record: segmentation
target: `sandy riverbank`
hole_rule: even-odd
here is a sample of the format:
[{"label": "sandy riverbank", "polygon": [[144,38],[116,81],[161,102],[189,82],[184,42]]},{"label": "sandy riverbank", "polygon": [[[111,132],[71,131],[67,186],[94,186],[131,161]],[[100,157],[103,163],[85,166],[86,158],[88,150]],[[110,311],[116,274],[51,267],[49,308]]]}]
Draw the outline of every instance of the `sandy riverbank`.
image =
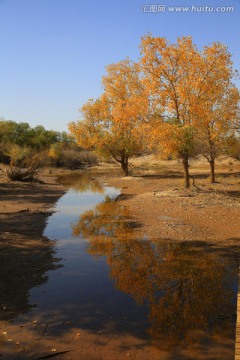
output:
[{"label": "sandy riverbank", "polygon": [[212,185],[209,184],[207,179],[201,179],[197,180],[197,187],[192,187],[188,190],[183,188],[182,184],[183,180],[173,176],[150,175],[152,176],[140,176],[105,179],[108,184],[122,188],[122,194],[119,198],[120,202],[129,208],[135,221],[143,225],[139,228],[140,235],[156,239],[166,239],[185,240],[189,241],[194,240],[206,240],[227,245],[237,244],[240,240],[240,185],[239,176],[232,175],[227,178],[222,178],[219,183]]}]

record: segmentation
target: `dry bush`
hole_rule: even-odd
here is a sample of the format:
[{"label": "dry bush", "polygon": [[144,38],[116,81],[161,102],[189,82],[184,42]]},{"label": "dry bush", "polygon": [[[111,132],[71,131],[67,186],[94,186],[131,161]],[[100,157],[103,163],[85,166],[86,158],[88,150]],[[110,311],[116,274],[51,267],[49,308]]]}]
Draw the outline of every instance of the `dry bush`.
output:
[{"label": "dry bush", "polygon": [[27,148],[22,148],[15,146],[9,151],[11,158],[10,164],[6,171],[8,178],[13,181],[33,181],[35,176],[38,169],[44,166],[48,165],[48,161],[47,154],[45,151],[37,153],[31,149]]},{"label": "dry bush", "polygon": [[235,142],[232,146],[232,147],[229,152],[230,153],[230,157],[231,156],[236,160],[240,161],[240,140],[238,139],[239,140]]},{"label": "dry bush", "polygon": [[50,152],[49,157],[50,165],[58,167],[61,167],[69,169],[78,169],[87,166],[95,164],[99,161],[96,155],[91,151],[82,151],[78,149],[73,149],[69,148],[61,149],[58,148],[57,150],[53,151]]},{"label": "dry bush", "polygon": [[37,169],[33,167],[27,168],[11,167],[11,164],[7,170],[7,175],[10,180],[15,181],[20,181],[24,182],[27,181],[32,181],[34,180],[34,176],[36,172]]}]

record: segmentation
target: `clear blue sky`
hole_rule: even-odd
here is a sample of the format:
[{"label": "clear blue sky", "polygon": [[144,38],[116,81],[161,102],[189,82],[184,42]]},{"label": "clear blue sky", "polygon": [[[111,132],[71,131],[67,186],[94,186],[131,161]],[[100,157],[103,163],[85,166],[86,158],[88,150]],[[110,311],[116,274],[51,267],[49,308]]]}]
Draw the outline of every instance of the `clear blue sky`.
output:
[{"label": "clear blue sky", "polygon": [[[102,91],[101,80],[106,65],[123,59],[127,56],[137,61],[139,55],[139,48],[140,38],[150,31],[154,36],[167,37],[170,41],[175,42],[176,38],[183,35],[191,35],[194,41],[200,48],[214,41],[220,41],[226,44],[233,55],[234,67],[240,71],[240,0],[164,0],[158,1],[142,0],[0,0],[0,116],[19,122],[29,122],[32,127],[41,124],[47,128],[61,131],[67,129],[67,122],[79,119],[78,109],[90,98],[97,98]],[[234,11],[229,13],[195,12],[177,12],[173,13],[168,11],[153,13],[142,11],[142,5],[161,4],[168,6],[234,6]],[[149,6],[144,9],[149,11]]]}]

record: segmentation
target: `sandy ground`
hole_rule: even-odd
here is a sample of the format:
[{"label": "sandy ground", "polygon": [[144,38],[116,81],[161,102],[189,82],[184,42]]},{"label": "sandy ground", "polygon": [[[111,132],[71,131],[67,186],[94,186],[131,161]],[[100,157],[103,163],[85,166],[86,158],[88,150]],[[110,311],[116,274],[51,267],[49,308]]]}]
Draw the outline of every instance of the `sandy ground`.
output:
[{"label": "sandy ground", "polygon": [[147,235],[151,238],[186,240],[207,240],[215,242],[221,242],[227,245],[240,242],[240,179],[239,175],[231,175],[227,178],[221,178],[221,182],[213,185],[209,185],[207,179],[196,180],[197,187],[192,186],[189,190],[182,187],[183,180],[171,175],[164,177],[156,175],[118,178],[107,180],[108,184],[114,185],[122,188],[122,194],[119,198],[122,204],[130,208],[134,218],[137,222],[141,222],[142,226],[139,230],[141,235]]},{"label": "sandy ground", "polygon": [[[117,337],[113,334],[95,334],[82,329],[76,324],[61,324],[65,329],[59,333],[50,331],[58,326],[57,321],[42,325],[36,319],[23,325],[14,322],[13,318],[36,304],[28,304],[28,294],[31,288],[47,281],[45,271],[58,267],[51,242],[42,235],[48,217],[54,204],[65,191],[63,187],[55,184],[55,177],[45,175],[39,178],[45,183],[9,183],[2,172],[0,176],[0,248],[1,284],[0,307],[0,355],[2,359],[35,359],[46,358],[92,360],[110,360],[129,359],[144,360],[150,358],[154,360],[194,359],[225,360],[234,358],[233,342],[219,338],[206,354],[205,350],[195,352],[191,349],[168,351],[160,351],[153,348],[143,340],[128,334]],[[118,199],[122,205],[128,208],[134,220],[142,225],[135,230],[141,235],[156,239],[173,239],[181,241],[203,240],[227,249],[238,257],[239,251],[240,229],[240,173],[238,167],[226,172],[226,168],[219,169],[218,183],[210,186],[206,173],[196,170],[196,186],[187,191],[183,187],[183,180],[178,169],[166,171],[160,175],[158,171],[146,171],[140,176],[136,170],[135,176],[125,177],[106,176],[103,169],[94,169],[101,181],[121,188],[122,192]]]}]

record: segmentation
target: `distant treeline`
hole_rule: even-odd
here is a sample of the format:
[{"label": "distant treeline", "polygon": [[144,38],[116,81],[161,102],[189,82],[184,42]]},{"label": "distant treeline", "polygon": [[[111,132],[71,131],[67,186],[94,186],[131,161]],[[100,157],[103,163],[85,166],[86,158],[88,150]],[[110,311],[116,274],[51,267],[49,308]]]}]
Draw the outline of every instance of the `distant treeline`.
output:
[{"label": "distant treeline", "polygon": [[43,126],[39,125],[33,128],[31,128],[29,124],[25,122],[20,123],[10,120],[6,121],[1,119],[0,124],[0,144],[14,144],[23,147],[30,147],[37,150],[45,150],[50,148],[52,144],[61,143],[70,144],[68,143],[73,142],[67,134],[66,132],[59,132],[51,130],[46,130]]},{"label": "distant treeline", "polygon": [[27,122],[18,123],[11,120],[2,120],[0,122],[0,162],[10,166],[24,168],[28,167],[53,166],[65,167],[71,169],[78,168],[89,162],[95,161],[96,159],[93,155],[88,152],[82,150],[82,148],[77,145],[74,139],[65,132],[60,132],[52,130],[46,130],[43,126],[39,125],[33,128]]}]

